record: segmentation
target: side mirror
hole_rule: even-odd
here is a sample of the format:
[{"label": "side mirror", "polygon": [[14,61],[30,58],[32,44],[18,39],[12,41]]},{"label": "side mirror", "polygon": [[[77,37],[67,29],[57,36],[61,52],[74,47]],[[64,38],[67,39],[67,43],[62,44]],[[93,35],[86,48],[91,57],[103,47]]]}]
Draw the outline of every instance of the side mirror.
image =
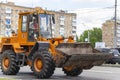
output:
[{"label": "side mirror", "polygon": [[53,14],[52,17],[53,24],[55,24],[55,16]]}]

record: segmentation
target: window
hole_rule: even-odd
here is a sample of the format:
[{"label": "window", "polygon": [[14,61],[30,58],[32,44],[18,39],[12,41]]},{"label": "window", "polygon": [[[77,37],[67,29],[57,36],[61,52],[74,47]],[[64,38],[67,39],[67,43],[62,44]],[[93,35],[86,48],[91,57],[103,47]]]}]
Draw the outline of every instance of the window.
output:
[{"label": "window", "polygon": [[11,11],[11,8],[6,8],[7,11]]},{"label": "window", "polygon": [[72,21],[72,26],[76,26],[76,21]]},{"label": "window", "polygon": [[11,24],[11,20],[10,19],[6,19],[6,25],[10,25]]},{"label": "window", "polygon": [[1,10],[4,10],[3,6],[2,8],[1,6]]},{"label": "window", "polygon": [[5,31],[5,35],[6,37],[10,37],[11,35],[11,26],[10,25],[6,25]]},{"label": "window", "polygon": [[64,16],[60,16],[60,18],[66,18]]},{"label": "window", "polygon": [[6,28],[11,28],[11,25],[6,25]]},{"label": "window", "polygon": [[11,13],[12,11],[13,10],[9,7],[6,8],[6,13]]},{"label": "window", "polygon": [[20,16],[16,15],[15,14],[15,18],[18,18]]},{"label": "window", "polygon": [[64,28],[64,25],[60,25],[61,28]]},{"label": "window", "polygon": [[76,16],[73,16],[73,20],[76,20]]},{"label": "window", "polygon": [[64,28],[60,27],[60,32],[59,30],[60,35],[62,35],[63,36],[65,32],[64,33]]},{"label": "window", "polygon": [[72,33],[76,34],[76,31],[72,31]]},{"label": "window", "polygon": [[60,25],[64,25],[64,21],[62,19],[60,22]]},{"label": "window", "polygon": [[22,32],[26,32],[27,30],[27,16],[22,16]]},{"label": "window", "polygon": [[10,17],[12,15],[10,13],[6,13],[6,16]]}]

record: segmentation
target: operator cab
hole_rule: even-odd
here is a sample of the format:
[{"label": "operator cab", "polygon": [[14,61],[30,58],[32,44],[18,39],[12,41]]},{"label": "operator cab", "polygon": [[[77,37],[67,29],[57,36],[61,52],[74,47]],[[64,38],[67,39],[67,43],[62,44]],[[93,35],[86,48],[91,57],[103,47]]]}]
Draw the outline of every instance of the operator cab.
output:
[{"label": "operator cab", "polygon": [[28,31],[28,41],[31,41],[29,42],[34,41],[36,40],[34,39],[36,39],[40,36],[44,37],[45,38],[51,38],[52,36],[52,29],[54,22],[55,24],[54,16],[49,14],[31,14],[33,15],[29,15],[29,20],[28,24],[29,22]]}]

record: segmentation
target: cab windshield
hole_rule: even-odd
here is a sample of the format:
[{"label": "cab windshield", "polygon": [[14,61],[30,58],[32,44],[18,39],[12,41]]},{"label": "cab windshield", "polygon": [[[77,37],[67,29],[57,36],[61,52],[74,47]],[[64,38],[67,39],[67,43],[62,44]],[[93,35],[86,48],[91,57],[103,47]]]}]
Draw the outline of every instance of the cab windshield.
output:
[{"label": "cab windshield", "polygon": [[52,28],[54,23],[54,19],[53,15],[45,14],[40,14],[36,15],[29,15],[32,17],[29,23],[29,28],[28,29],[29,33],[28,31],[29,36],[28,40],[29,38],[29,41],[33,41],[40,36],[44,37],[45,38],[51,38],[52,36]]},{"label": "cab windshield", "polygon": [[51,31],[52,33],[51,29],[52,31],[52,24],[53,26],[52,20],[52,16],[47,14],[39,14],[39,22],[40,26],[39,24],[40,32],[39,34],[43,37],[46,38],[51,38],[52,37],[51,33],[52,35]]}]

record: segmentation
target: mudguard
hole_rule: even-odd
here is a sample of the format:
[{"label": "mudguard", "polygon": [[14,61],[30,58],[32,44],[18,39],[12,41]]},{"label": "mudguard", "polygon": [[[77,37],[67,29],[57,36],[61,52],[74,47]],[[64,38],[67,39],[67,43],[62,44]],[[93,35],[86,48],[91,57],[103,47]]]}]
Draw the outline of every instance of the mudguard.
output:
[{"label": "mudguard", "polygon": [[40,41],[36,42],[31,51],[29,55],[28,56],[28,57],[31,61],[32,57],[36,51],[48,50],[50,46],[50,43],[48,42],[47,42]]}]

